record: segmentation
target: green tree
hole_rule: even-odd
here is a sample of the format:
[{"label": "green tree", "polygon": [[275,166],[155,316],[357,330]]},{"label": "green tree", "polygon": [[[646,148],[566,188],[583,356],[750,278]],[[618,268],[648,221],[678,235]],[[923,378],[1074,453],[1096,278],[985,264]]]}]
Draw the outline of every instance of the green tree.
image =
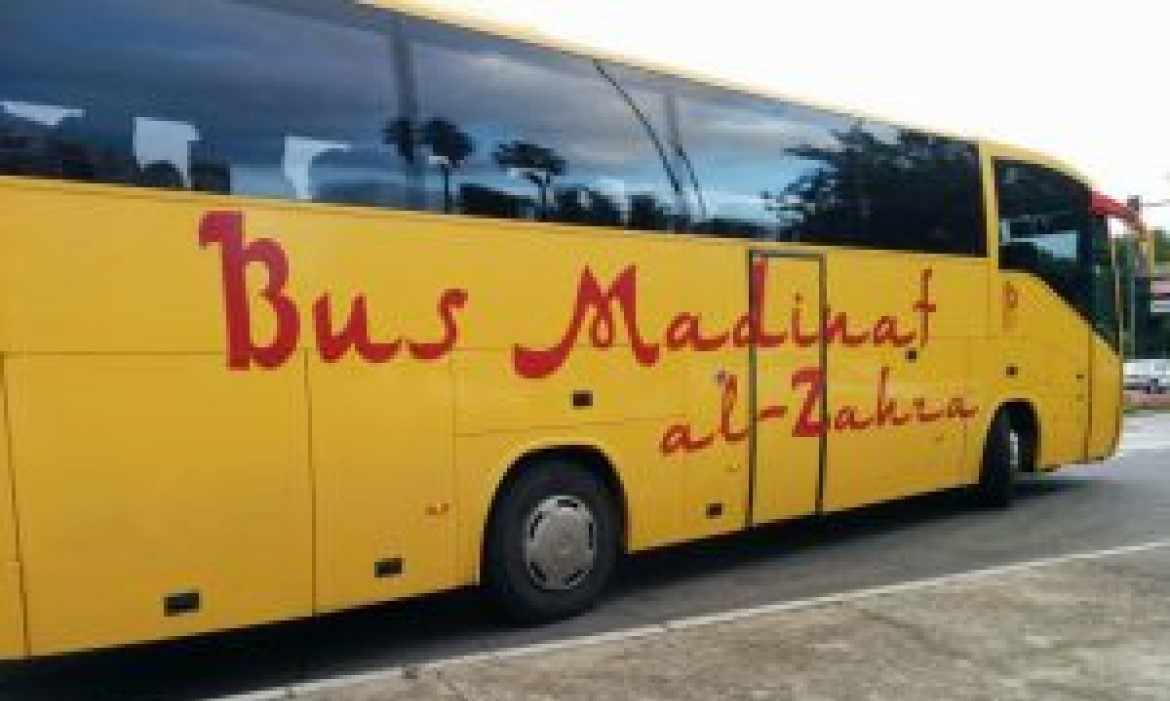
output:
[{"label": "green tree", "polygon": [[1163,229],[1152,229],[1154,248],[1155,261],[1161,263],[1170,263],[1170,231]]},{"label": "green tree", "polygon": [[[1159,315],[1149,314],[1147,341],[1142,349],[1147,357],[1170,357],[1170,315],[1163,314]],[[1164,229],[1156,229],[1152,232],[1154,237],[1154,252],[1155,262],[1164,265],[1170,265],[1170,232]]]},{"label": "green tree", "polygon": [[[1141,268],[1138,262],[1137,244],[1131,237],[1116,240],[1117,257],[1124,325],[1127,331],[1125,349],[1127,357],[1148,358],[1159,358],[1170,357],[1170,315],[1151,313],[1152,292],[1147,270]],[[1170,235],[1164,230],[1153,230],[1155,261],[1164,265],[1170,262]]]}]

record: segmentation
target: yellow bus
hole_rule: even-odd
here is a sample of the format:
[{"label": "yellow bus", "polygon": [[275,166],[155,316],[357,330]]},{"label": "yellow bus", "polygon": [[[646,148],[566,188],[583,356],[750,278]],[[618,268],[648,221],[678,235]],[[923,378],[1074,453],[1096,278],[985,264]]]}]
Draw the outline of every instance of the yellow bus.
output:
[{"label": "yellow bus", "polygon": [[1104,219],[1085,180],[1060,163],[1012,147],[913,128],[602,56],[391,4],[316,0],[39,0],[0,7],[0,392],[0,657],[17,658],[87,650],[285,620],[481,583],[519,620],[554,620],[592,605],[622,554],[964,485],[988,503],[1007,503],[1016,474],[1109,457],[1119,437],[1120,394],[1116,281]]}]

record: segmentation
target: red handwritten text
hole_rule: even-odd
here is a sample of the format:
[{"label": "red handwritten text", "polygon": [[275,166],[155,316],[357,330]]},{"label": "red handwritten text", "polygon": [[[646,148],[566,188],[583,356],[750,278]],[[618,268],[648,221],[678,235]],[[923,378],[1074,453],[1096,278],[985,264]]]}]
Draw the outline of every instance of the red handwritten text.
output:
[{"label": "red handwritten text", "polygon": [[[245,242],[243,213],[237,212],[213,212],[206,215],[201,224],[199,239],[202,248],[216,245],[220,248],[224,306],[227,325],[227,351],[229,367],[234,370],[248,370],[254,366],[266,369],[279,368],[294,355],[301,335],[301,317],[298,305],[288,292],[291,272],[288,258],[278,242],[268,239]],[[397,357],[404,349],[417,361],[436,361],[453,351],[459,338],[458,313],[467,303],[468,293],[460,288],[443,291],[438,301],[436,313],[442,327],[441,335],[433,341],[418,341],[402,337],[376,340],[370,328],[370,315],[366,296],[360,293],[351,299],[343,322],[335,318],[333,300],[328,292],[319,296],[311,306],[317,351],[324,362],[336,363],[352,352],[368,363],[385,363]],[[272,338],[258,341],[253,335],[253,311],[271,313],[275,328]],[[265,284],[256,299],[249,293],[247,277],[250,270],[266,274]],[[258,303],[262,310],[252,309]]]},{"label": "red handwritten text", "polygon": [[[734,418],[737,410],[739,390],[737,377],[730,375],[722,380],[722,394],[719,426],[712,432],[696,436],[692,427],[687,424],[675,424],[667,429],[660,443],[660,451],[667,456],[680,452],[687,453],[696,452],[711,447],[718,440],[730,445],[746,441],[750,434],[750,426],[736,427]],[[787,413],[787,407],[772,405],[760,408],[756,413],[755,422],[761,423],[782,419]]]},{"label": "red handwritten text", "polygon": [[[932,400],[925,397],[892,397],[890,391],[890,367],[883,367],[879,374],[874,402],[864,406],[844,403],[824,410],[824,374],[818,366],[798,369],[791,377],[791,386],[796,395],[796,410],[791,435],[800,438],[815,438],[832,433],[860,432],[912,425],[923,425],[946,421],[964,421],[977,415],[978,408],[970,404],[966,398],[958,396],[940,400]],[[691,425],[683,423],[670,426],[663,435],[660,444],[661,453],[666,456],[698,452],[712,447],[718,443],[735,444],[747,440],[751,426],[736,427],[733,418],[737,412],[738,382],[732,377],[724,381],[719,425],[709,432],[699,434]],[[788,406],[770,405],[758,411],[754,420],[756,426],[782,419],[789,414]]]},{"label": "red handwritten text", "polygon": [[869,322],[855,322],[846,311],[830,312],[820,328],[815,320],[818,314],[800,294],[795,294],[783,329],[768,329],[765,322],[768,297],[766,291],[767,269],[765,261],[752,266],[753,285],[747,311],[728,329],[705,329],[701,314],[685,310],[673,316],[659,335],[647,334],[638,313],[637,267],[627,266],[608,286],[604,286],[589,267],[582,272],[569,322],[557,342],[547,347],[534,347],[517,344],[513,348],[513,367],[522,378],[539,379],[555,373],[566,363],[587,328],[587,341],[593,348],[607,350],[618,344],[619,323],[635,361],[644,366],[656,366],[664,352],[713,352],[729,347],[772,348],[787,344],[804,349],[822,343],[852,347],[866,345],[900,347],[929,344],[931,331],[931,316],[939,310],[931,295],[932,269],[922,270],[918,297],[910,308],[917,316],[917,324],[886,315]]}]

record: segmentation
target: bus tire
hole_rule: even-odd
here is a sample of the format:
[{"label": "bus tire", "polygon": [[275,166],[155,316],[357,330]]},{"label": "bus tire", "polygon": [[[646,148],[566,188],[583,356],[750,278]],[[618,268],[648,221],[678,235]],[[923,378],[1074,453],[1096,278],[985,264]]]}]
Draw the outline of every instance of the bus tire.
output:
[{"label": "bus tire", "polygon": [[975,490],[978,502],[984,506],[1002,508],[1009,506],[1014,498],[1017,479],[1023,468],[1023,455],[1028,448],[1023,443],[1027,439],[1018,427],[1014,426],[1008,411],[1001,409],[996,414],[990,426],[984,448],[980,478]]},{"label": "bus tire", "polygon": [[620,551],[619,519],[615,497],[598,477],[580,466],[562,459],[546,458],[527,466],[517,477],[504,486],[493,508],[486,535],[483,567],[485,588],[507,616],[521,623],[551,622],[583,611],[594,605],[612,576]]}]

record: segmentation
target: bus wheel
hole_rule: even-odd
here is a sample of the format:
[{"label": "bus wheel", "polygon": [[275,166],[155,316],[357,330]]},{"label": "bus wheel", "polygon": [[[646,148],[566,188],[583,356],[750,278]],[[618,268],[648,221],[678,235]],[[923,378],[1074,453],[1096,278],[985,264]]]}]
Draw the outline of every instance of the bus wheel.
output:
[{"label": "bus wheel", "polygon": [[579,466],[557,459],[546,459],[532,465],[507,485],[497,499],[489,523],[484,552],[484,580],[488,591],[509,616],[521,622],[544,622],[566,617],[582,611],[593,605],[610,579],[619,555],[620,543],[618,514],[614,496],[598,478]]},{"label": "bus wheel", "polygon": [[1013,499],[1018,476],[1024,470],[1025,458],[1031,451],[1029,446],[1024,444],[1028,439],[1018,426],[1013,425],[1008,411],[1000,409],[991,423],[984,449],[980,480],[976,488],[977,499],[983,505],[1000,508],[1009,506]]}]

